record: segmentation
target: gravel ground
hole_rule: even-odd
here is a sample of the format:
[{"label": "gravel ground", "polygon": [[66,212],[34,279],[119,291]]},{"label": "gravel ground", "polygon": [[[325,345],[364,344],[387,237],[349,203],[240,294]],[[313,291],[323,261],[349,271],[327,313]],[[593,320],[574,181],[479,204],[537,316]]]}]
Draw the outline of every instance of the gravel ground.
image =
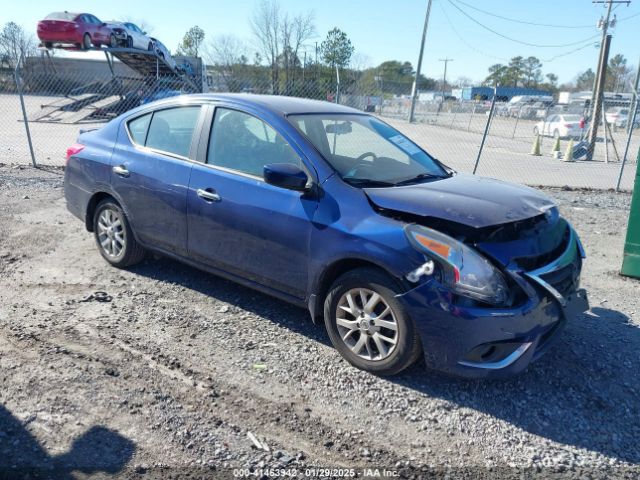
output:
[{"label": "gravel ground", "polygon": [[[312,467],[353,468],[358,476],[375,476],[375,468],[386,468],[403,477],[421,478],[425,476],[522,478],[539,477],[637,478],[640,473],[640,320],[639,281],[619,276],[630,195],[608,192],[548,190],[580,233],[588,255],[582,280],[590,295],[591,310],[570,323],[552,350],[523,374],[508,380],[487,382],[455,379],[426,370],[422,363],[393,378],[380,378],[352,368],[331,348],[324,328],[311,324],[306,311],[164,258],[150,258],[128,272],[108,267],[94,247],[93,238],[64,207],[61,169],[43,170],[0,164],[0,439],[0,478],[15,478],[34,470],[41,476],[76,478],[114,474],[126,478],[163,478],[167,476],[214,478],[233,475],[233,469],[287,468],[290,473],[313,474]],[[340,472],[320,472],[317,477],[337,476]]]}]

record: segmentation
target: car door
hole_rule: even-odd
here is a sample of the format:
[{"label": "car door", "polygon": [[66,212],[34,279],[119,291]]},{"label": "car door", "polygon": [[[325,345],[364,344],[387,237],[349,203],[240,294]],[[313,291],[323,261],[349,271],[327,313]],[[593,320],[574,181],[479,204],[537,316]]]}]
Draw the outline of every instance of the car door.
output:
[{"label": "car door", "polygon": [[292,163],[304,169],[312,179],[316,171],[304,163],[299,150],[294,149],[286,139],[271,126],[250,113],[224,107],[216,107],[206,144],[201,150],[202,162],[194,165],[189,186],[187,205],[189,255],[212,266],[300,299],[304,297],[307,283],[309,244],[313,215],[318,203],[313,195],[285,189],[268,184],[263,179],[263,166],[272,163]]},{"label": "car door", "polygon": [[147,43],[143,37],[142,32],[138,29],[136,25],[131,23],[125,23],[126,28],[129,35],[131,35],[133,42],[133,47],[137,49],[147,49]]},{"label": "car door", "polygon": [[92,39],[95,47],[96,43],[104,44],[108,44],[109,39],[109,35],[107,33],[107,29],[98,18],[92,15],[88,14],[87,17],[93,31],[92,35]]},{"label": "car door", "polygon": [[176,254],[185,254],[187,234],[186,221],[186,203],[189,178],[195,155],[195,139],[203,121],[201,104],[200,105],[170,106],[141,114],[124,122],[118,136],[119,140],[111,161],[112,169],[111,182],[113,190],[122,202],[135,232],[142,242]]}]

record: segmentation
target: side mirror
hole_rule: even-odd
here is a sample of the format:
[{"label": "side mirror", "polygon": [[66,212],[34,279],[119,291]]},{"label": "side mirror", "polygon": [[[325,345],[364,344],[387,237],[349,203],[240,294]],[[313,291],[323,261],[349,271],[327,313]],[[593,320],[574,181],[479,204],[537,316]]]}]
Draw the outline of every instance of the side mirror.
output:
[{"label": "side mirror", "polygon": [[101,24],[102,28],[103,27],[107,26],[107,23],[103,22]]},{"label": "side mirror", "polygon": [[292,164],[282,163],[272,163],[264,166],[263,173],[265,181],[269,184],[283,188],[296,191],[305,191],[307,187],[308,177],[306,173],[300,168]]}]

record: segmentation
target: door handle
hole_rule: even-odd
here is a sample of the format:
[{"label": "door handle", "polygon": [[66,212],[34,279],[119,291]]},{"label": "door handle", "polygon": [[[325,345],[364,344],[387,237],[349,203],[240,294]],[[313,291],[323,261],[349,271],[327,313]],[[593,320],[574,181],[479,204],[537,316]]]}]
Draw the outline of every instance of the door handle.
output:
[{"label": "door handle", "polygon": [[115,174],[120,176],[123,177],[129,177],[130,173],[124,166],[120,165],[118,166],[114,166],[112,170]]},{"label": "door handle", "polygon": [[211,189],[197,189],[196,194],[201,198],[206,201],[211,202],[218,202],[222,199],[221,198],[216,192]]}]

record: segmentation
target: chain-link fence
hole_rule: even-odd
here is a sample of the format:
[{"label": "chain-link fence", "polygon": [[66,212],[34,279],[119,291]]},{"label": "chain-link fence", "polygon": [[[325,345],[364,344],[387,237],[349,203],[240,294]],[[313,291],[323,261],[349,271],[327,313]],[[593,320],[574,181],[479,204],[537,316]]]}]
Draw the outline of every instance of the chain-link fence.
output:
[{"label": "chain-link fence", "polygon": [[[411,84],[386,82],[382,78],[364,82],[352,73],[339,84],[335,72],[317,65],[311,68],[277,72],[268,67],[256,67],[233,71],[223,68],[211,69],[205,73],[201,65],[178,68],[174,60],[166,61],[146,52],[133,52],[129,49],[117,49],[102,60],[59,58],[45,54],[25,59],[15,73],[10,67],[0,70],[0,107],[4,113],[0,120],[0,130],[4,139],[0,162],[26,163],[32,161],[27,135],[27,126],[30,131],[35,162],[39,165],[63,165],[66,148],[74,142],[81,129],[99,126],[138,105],[171,95],[203,91],[290,95],[336,102],[377,115],[412,139],[441,161],[457,170],[532,185],[584,187],[589,188],[616,188],[625,151],[627,160],[620,182],[620,189],[633,189],[636,156],[640,143],[639,117],[632,126],[633,107],[631,99],[606,99],[590,161],[586,139],[591,124],[584,104],[557,104],[549,97],[493,102],[493,98],[455,99],[440,95],[419,95],[415,100],[413,120],[409,121],[412,101]],[[22,112],[20,90],[25,107]]]}]

